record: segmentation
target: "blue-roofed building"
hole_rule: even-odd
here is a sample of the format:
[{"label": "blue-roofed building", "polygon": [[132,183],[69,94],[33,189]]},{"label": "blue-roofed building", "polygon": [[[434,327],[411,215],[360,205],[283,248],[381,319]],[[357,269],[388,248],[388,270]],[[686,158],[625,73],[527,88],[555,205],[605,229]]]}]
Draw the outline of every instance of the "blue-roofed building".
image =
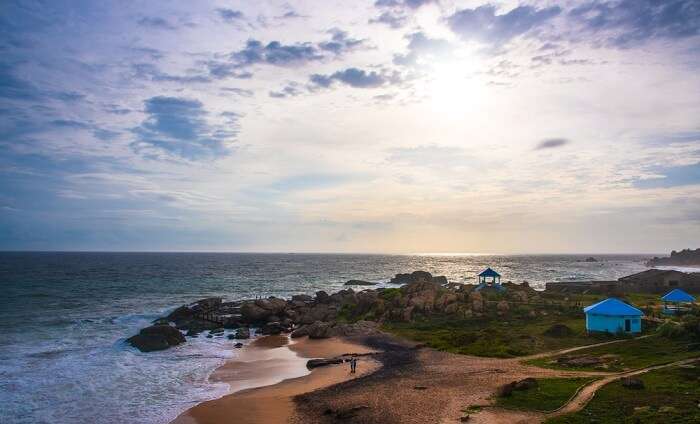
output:
[{"label": "blue-roofed building", "polygon": [[691,295],[681,289],[677,288],[664,295],[661,299],[664,303],[663,313],[668,314],[674,314],[680,311],[688,310],[690,305],[695,302],[695,298]]},{"label": "blue-roofed building", "polygon": [[641,319],[643,315],[642,311],[616,298],[609,298],[602,301],[586,307],[583,310],[586,316],[586,328],[588,332],[629,333],[641,333]]},{"label": "blue-roofed building", "polygon": [[499,290],[505,290],[500,281],[501,275],[489,267],[477,275],[477,280],[478,286],[473,290],[478,291],[486,287],[490,287]]}]

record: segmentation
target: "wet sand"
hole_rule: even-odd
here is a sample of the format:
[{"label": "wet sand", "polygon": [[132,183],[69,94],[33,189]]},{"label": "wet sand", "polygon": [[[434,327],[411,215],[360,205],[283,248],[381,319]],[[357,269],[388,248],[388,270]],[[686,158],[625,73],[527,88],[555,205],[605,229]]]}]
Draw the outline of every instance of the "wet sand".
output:
[{"label": "wet sand", "polygon": [[368,357],[360,357],[357,374],[349,374],[349,364],[342,364],[318,368],[310,372],[306,367],[306,363],[309,358],[327,358],[350,353],[369,353],[373,350],[365,346],[336,338],[319,340],[299,339],[290,342],[286,336],[271,336],[258,339],[242,350],[236,359],[228,362],[214,372],[211,378],[214,381],[226,382],[230,385],[232,393],[221,398],[200,404],[188,410],[173,421],[174,424],[223,424],[227,423],[246,424],[275,424],[287,422],[295,416],[294,396],[366,375],[380,368],[380,363]]}]

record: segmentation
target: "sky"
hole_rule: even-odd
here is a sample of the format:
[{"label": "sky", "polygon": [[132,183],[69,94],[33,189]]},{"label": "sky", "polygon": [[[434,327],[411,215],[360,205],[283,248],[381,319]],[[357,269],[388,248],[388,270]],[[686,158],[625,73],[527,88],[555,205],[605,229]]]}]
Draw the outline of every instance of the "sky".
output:
[{"label": "sky", "polygon": [[0,8],[0,250],[83,250],[308,252],[653,253],[700,246],[700,6],[698,0],[547,1],[361,0],[353,1],[2,1]]}]

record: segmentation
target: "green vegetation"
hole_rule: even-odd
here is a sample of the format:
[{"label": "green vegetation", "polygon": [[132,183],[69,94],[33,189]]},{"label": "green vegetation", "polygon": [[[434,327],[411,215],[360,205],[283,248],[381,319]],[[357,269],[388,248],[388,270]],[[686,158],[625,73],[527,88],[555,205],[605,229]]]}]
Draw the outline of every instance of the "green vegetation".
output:
[{"label": "green vegetation", "polygon": [[700,409],[697,404],[700,397],[700,368],[696,367],[676,367],[657,370],[638,376],[644,383],[645,389],[636,390],[623,387],[621,381],[610,383],[599,390],[591,402],[581,411],[548,420],[546,424],[581,424],[594,422],[599,424],[638,423],[653,424],[680,423],[700,423]]},{"label": "green vegetation", "polygon": [[572,356],[585,355],[606,359],[607,363],[605,367],[598,366],[576,367],[563,366],[555,362],[560,356],[530,360],[528,364],[549,368],[575,370],[594,370],[621,371],[627,369],[634,369],[647,367],[652,365],[666,363],[693,357],[700,356],[700,351],[696,350],[692,341],[686,337],[673,339],[659,334],[647,337],[635,339],[577,351],[568,355]]},{"label": "green vegetation", "polygon": [[538,385],[527,390],[515,390],[509,397],[499,397],[497,400],[497,406],[510,409],[529,410],[544,412],[552,411],[560,407],[568,401],[576,392],[578,388],[590,382],[595,380],[595,378],[557,378],[537,379]]},{"label": "green vegetation", "polygon": [[[595,336],[588,336],[585,332],[585,324],[582,314],[537,316],[536,318],[508,317],[459,318],[442,316],[418,317],[412,322],[390,322],[384,324],[383,329],[398,336],[423,343],[433,348],[454,353],[496,357],[514,357],[575,346],[591,344],[601,341]],[[571,335],[564,337],[550,337],[542,334],[554,324],[564,324],[573,330]]]}]

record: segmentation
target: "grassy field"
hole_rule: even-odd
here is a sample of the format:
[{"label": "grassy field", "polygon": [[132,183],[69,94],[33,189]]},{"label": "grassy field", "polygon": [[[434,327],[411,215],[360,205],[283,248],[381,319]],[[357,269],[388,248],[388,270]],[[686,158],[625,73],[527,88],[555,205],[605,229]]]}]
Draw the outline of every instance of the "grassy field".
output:
[{"label": "grassy field", "polygon": [[[611,338],[604,336],[588,336],[585,332],[583,314],[556,316],[554,315],[529,319],[492,317],[485,318],[462,319],[451,317],[434,317],[417,319],[413,322],[385,323],[383,329],[398,336],[424,343],[433,348],[454,353],[495,357],[513,357],[569,347],[597,343]],[[550,337],[542,334],[555,323],[564,324],[573,329],[573,334],[565,337]]]},{"label": "grassy field", "polygon": [[[693,357],[700,357],[700,351],[688,348],[693,345],[686,339],[670,339],[657,334],[641,339],[633,339],[613,344],[576,351],[573,355],[590,355],[598,357],[606,355],[613,355],[613,361],[604,369],[608,371],[620,371],[647,367],[652,365],[666,363]],[[551,357],[527,361],[528,364],[549,368],[575,370],[599,370],[599,367],[567,367],[559,365],[555,361],[557,357]]]},{"label": "grassy field", "polygon": [[527,410],[543,412],[552,411],[560,407],[572,397],[578,388],[596,379],[594,378],[549,378],[545,379],[537,379],[538,385],[537,387],[522,391],[513,391],[511,396],[507,397],[501,397],[497,399],[497,406],[512,409]]},{"label": "grassy field", "polygon": [[700,397],[700,368],[696,367],[691,368],[677,367],[658,370],[639,376],[644,383],[645,389],[636,390],[624,388],[620,381],[610,383],[599,390],[591,402],[582,411],[548,420],[546,424],[574,424],[595,423],[602,424],[635,423],[656,424],[677,423],[700,423],[700,409],[697,404]]}]

